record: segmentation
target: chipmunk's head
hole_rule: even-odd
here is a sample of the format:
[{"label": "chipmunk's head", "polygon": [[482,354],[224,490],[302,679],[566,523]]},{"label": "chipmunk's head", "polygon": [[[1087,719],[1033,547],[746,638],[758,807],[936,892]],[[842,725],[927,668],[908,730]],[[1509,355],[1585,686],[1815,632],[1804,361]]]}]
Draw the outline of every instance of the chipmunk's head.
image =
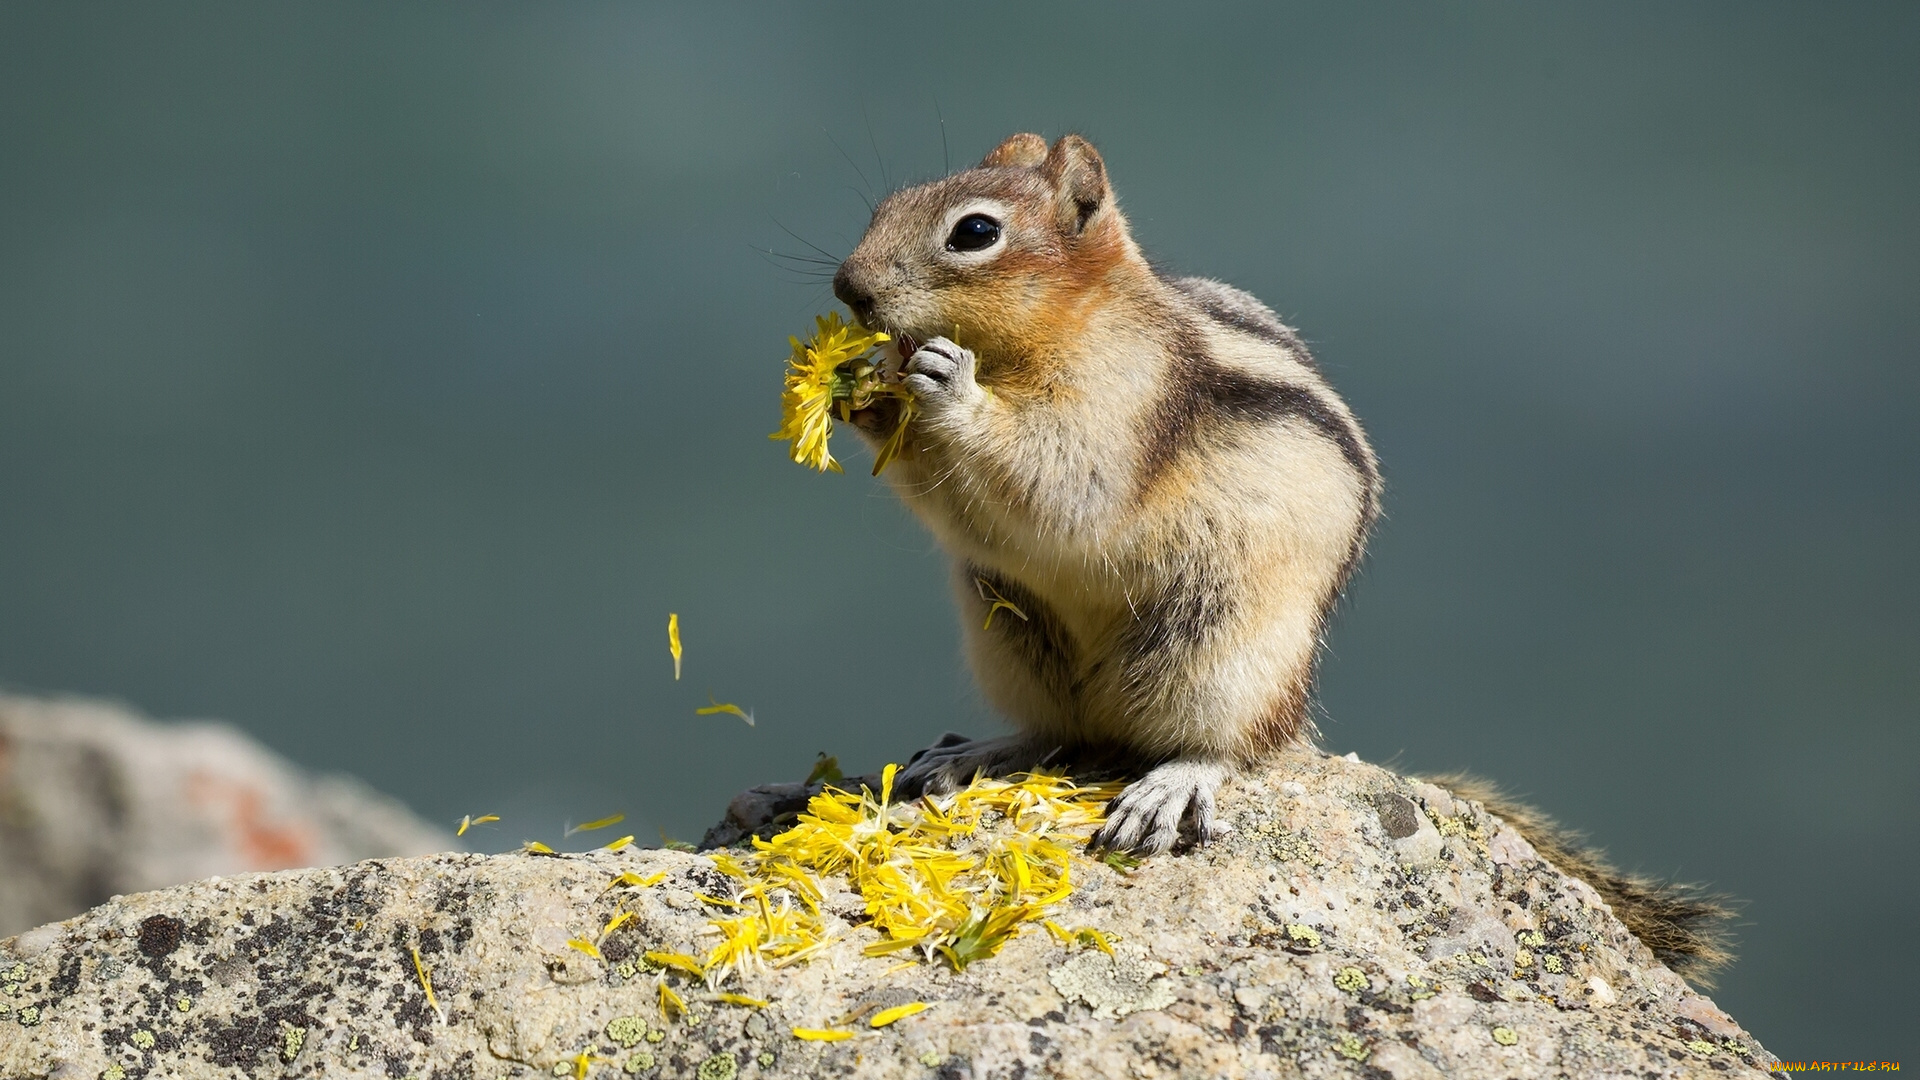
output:
[{"label": "chipmunk's head", "polygon": [[1045,341],[1072,335],[1083,314],[1121,265],[1131,261],[1145,268],[1116,204],[1101,157],[1089,141],[1069,134],[1050,147],[1036,134],[1018,134],[998,145],[976,168],[892,194],[880,203],[860,243],[834,275],[834,292],[861,323],[910,341],[948,335],[987,359],[1043,349]]}]

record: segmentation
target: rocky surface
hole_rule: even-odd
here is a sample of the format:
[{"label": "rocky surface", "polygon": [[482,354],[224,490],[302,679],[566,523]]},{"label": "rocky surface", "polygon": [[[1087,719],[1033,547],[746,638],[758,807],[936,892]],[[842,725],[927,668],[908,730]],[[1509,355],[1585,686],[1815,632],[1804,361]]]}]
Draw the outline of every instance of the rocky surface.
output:
[{"label": "rocky surface", "polygon": [[[694,978],[645,960],[646,951],[702,955],[714,939],[704,932],[732,884],[704,855],[653,849],[565,856],[452,854],[220,879],[114,900],[87,914],[0,943],[0,1077],[384,1076],[444,1080],[513,1076],[1022,1078],[1027,1077],[1589,1077],[1762,1076],[1772,1059],[1745,1030],[1654,960],[1585,886],[1540,861],[1526,841],[1475,805],[1369,765],[1302,752],[1233,784],[1221,801],[1237,831],[1209,848],[1128,869],[1076,860],[1076,889],[1053,916],[1068,929],[1096,928],[1116,939],[1112,955],[1031,930],[965,970],[861,951],[874,939],[851,892],[823,899],[839,941],[817,958],[716,989],[768,1001],[765,1007],[725,1001]],[[880,1029],[868,1022],[882,1010],[920,1000],[930,1008]],[[661,1009],[661,984],[684,996],[692,1012],[669,1019]],[[845,1030],[844,1042],[802,1041],[793,1028]],[[625,872],[665,877],[647,886],[610,884]],[[597,958],[568,943],[599,938]],[[605,924],[627,911],[635,916],[601,938]]]},{"label": "rocky surface", "polygon": [[425,854],[455,847],[452,834],[425,824],[398,802],[345,777],[311,776],[231,727],[209,723],[157,723],[116,705],[84,700],[52,700],[0,695],[0,934],[9,934],[83,911],[118,893],[134,893],[217,875],[351,862],[378,856]]}]

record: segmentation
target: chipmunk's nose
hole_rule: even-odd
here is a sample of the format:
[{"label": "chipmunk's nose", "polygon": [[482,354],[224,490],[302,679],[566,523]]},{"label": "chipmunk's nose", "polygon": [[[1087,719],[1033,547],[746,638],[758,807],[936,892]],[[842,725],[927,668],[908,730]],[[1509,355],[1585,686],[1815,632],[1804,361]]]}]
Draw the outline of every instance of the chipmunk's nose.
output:
[{"label": "chipmunk's nose", "polygon": [[864,276],[849,259],[840,265],[833,279],[833,290],[836,297],[846,305],[860,324],[870,326],[874,315],[876,300],[874,293],[864,282]]}]

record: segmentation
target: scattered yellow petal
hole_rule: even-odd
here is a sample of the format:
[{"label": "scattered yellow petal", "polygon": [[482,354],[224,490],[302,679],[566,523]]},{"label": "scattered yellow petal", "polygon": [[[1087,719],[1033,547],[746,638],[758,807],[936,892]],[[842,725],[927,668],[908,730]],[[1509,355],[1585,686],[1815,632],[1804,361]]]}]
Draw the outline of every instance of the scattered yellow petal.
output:
[{"label": "scattered yellow petal", "polygon": [[571,836],[582,832],[593,831],[609,827],[620,823],[626,819],[624,813],[616,813],[616,814],[577,826],[567,828],[564,835]]},{"label": "scattered yellow petal", "polygon": [[658,883],[666,878],[666,872],[662,871],[643,878],[634,872],[624,872],[613,879],[606,888],[610,889],[621,886],[640,887],[650,887]]},{"label": "scattered yellow petal", "polygon": [[674,1015],[686,1015],[689,1010],[684,999],[663,981],[658,984],[660,1008],[664,1017],[671,1020]]},{"label": "scattered yellow petal", "polygon": [[766,1000],[735,993],[724,992],[715,995],[716,1000],[726,1003],[756,1008],[766,1008],[770,1003]]},{"label": "scattered yellow petal", "polygon": [[600,935],[603,940],[621,926],[637,917],[637,913],[629,911],[615,916],[607,922]]},{"label": "scattered yellow petal", "polygon": [[724,713],[735,715],[747,723],[749,727],[756,726],[755,719],[752,714],[735,704],[714,702],[714,698],[710,695],[711,706],[696,709],[696,715],[712,715]]},{"label": "scattered yellow petal", "polygon": [[922,1001],[915,1001],[884,1010],[873,1016],[869,1023],[872,1028],[881,1028],[892,1024],[897,1021],[924,1011],[929,1007],[929,1003]]},{"label": "scattered yellow petal", "polygon": [[591,941],[583,937],[578,937],[567,940],[567,946],[596,959],[601,959],[601,955],[596,945]]},{"label": "scattered yellow petal", "polygon": [[463,816],[457,829],[456,836],[462,836],[471,826],[500,821],[498,815],[486,814],[477,817]]},{"label": "scattered yellow petal", "polygon": [[670,613],[668,626],[669,648],[674,664],[674,676],[676,681],[680,679],[683,653],[677,613]]},{"label": "scattered yellow petal", "polygon": [[833,1042],[842,1041],[853,1037],[853,1032],[841,1030],[817,1029],[795,1027],[790,1030],[796,1038],[809,1041]]},{"label": "scattered yellow petal", "polygon": [[644,955],[647,960],[660,965],[681,970],[697,977],[706,975],[706,968],[692,957],[679,952],[647,951]]},{"label": "scattered yellow petal", "polygon": [[625,848],[632,844],[635,839],[634,835],[629,834],[618,839],[602,847],[600,850],[608,852],[616,852]]},{"label": "scattered yellow petal", "polygon": [[430,1008],[438,1012],[438,1007],[429,974],[423,963],[417,946],[410,946],[413,961],[418,979],[421,985]]},{"label": "scattered yellow petal", "polygon": [[557,854],[553,849],[541,842],[535,841],[528,841],[523,844],[523,853],[542,855],[552,855]]},{"label": "scattered yellow petal", "polygon": [[985,577],[976,577],[976,586],[981,599],[990,604],[982,630],[990,628],[994,615],[1000,610],[1006,610],[1023,621],[1030,621],[1029,616],[1020,608],[1004,598]]},{"label": "scattered yellow petal", "polygon": [[585,1080],[592,1065],[596,1064],[611,1063],[612,1059],[605,1058],[594,1055],[589,1051],[584,1051],[571,1059],[571,1071],[575,1080]]}]

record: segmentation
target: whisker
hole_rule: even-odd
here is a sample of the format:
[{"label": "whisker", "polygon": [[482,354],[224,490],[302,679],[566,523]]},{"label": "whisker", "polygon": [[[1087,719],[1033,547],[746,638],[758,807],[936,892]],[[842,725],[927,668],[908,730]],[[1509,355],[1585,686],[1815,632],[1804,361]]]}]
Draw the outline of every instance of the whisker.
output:
[{"label": "whisker", "polygon": [[843,158],[856,173],[871,193],[872,185],[858,165],[830,133],[823,129],[823,133]]}]

